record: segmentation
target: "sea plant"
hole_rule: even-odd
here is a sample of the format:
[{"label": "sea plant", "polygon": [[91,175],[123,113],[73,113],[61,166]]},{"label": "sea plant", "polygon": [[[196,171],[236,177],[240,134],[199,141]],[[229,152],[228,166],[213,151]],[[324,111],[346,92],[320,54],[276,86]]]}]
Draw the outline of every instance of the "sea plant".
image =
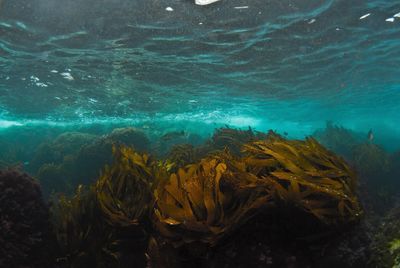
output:
[{"label": "sea plant", "polygon": [[323,147],[314,138],[308,138],[304,141],[288,140],[276,137],[272,139],[245,144],[243,151],[246,155],[244,162],[246,163],[248,171],[256,175],[264,181],[266,186],[272,193],[276,200],[291,204],[314,216],[327,225],[349,222],[358,219],[362,213],[355,194],[356,178],[354,173],[345,161]]},{"label": "sea plant", "polygon": [[110,227],[102,217],[102,213],[97,202],[96,193],[93,187],[86,189],[80,184],[74,196],[70,198],[64,195],[55,200],[51,210],[52,215],[53,227],[58,246],[58,251],[57,262],[59,266],[64,267],[78,268],[89,267],[110,267],[110,265],[117,266],[120,255],[114,249],[118,243],[115,235],[115,231]]},{"label": "sea plant", "polygon": [[154,193],[155,198],[154,217],[155,225],[160,235],[175,247],[194,242],[200,242],[212,246],[216,245],[223,237],[229,234],[247,220],[257,213],[256,209],[266,203],[269,197],[256,183],[257,178],[251,174],[238,169],[232,169],[222,158],[210,157],[202,160],[198,163],[187,166],[170,175],[170,177],[160,182]]},{"label": "sea plant", "polygon": [[184,167],[189,164],[196,162],[197,158],[196,150],[193,145],[189,144],[182,144],[178,145],[174,145],[168,154],[167,159],[169,163],[171,163],[170,171],[171,170],[176,171],[180,168]]},{"label": "sea plant", "polygon": [[153,171],[154,165],[147,154],[138,154],[132,148],[121,146],[113,146],[113,153],[115,158],[114,165],[106,167],[96,184],[96,193],[100,208],[110,225],[121,227],[127,227],[135,225],[139,225],[140,221],[148,214],[149,207],[152,203],[151,189],[151,184],[153,180]]},{"label": "sea plant", "polygon": [[231,153],[237,156],[241,154],[241,149],[244,144],[254,141],[259,140],[266,139],[267,135],[261,132],[254,131],[250,126],[247,130],[234,129],[232,128],[226,127],[224,128],[220,128],[215,130],[210,142],[211,147],[215,150],[222,150],[227,147]]}]

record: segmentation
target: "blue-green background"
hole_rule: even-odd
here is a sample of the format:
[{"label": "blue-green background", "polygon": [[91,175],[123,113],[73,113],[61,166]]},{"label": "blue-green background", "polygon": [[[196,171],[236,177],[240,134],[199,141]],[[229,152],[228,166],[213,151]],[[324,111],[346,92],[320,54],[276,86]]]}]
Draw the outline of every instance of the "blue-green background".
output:
[{"label": "blue-green background", "polygon": [[[400,149],[400,18],[395,16],[400,10],[399,1],[323,0],[251,0],[224,0],[209,6],[197,6],[190,0],[68,0],[1,0],[0,6],[0,132],[62,127],[74,129],[91,126],[135,125],[160,132],[182,129],[207,136],[216,126],[229,125],[239,127],[251,126],[258,130],[274,129],[295,138],[301,138],[325,126],[326,121],[332,121],[367,137],[367,132],[372,129],[375,137],[374,141],[391,150]],[[238,10],[238,6],[249,6]]]}]

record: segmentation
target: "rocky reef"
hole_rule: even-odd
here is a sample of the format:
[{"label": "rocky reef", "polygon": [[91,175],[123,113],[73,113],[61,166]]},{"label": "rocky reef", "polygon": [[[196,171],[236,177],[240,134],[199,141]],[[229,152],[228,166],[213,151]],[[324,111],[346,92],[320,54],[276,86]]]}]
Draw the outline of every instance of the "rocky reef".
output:
[{"label": "rocky reef", "polygon": [[49,238],[50,230],[48,208],[42,197],[41,190],[38,182],[27,175],[16,170],[4,170],[0,172],[0,267],[33,267],[37,268],[46,267],[51,267],[51,259],[47,258],[47,254],[49,254]]}]

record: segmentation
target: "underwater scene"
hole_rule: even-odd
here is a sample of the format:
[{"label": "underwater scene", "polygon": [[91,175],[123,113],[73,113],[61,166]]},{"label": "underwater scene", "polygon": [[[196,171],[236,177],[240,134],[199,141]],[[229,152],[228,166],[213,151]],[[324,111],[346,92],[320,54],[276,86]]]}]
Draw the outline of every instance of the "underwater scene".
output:
[{"label": "underwater scene", "polygon": [[400,1],[390,0],[31,0],[0,0],[0,268],[88,268],[275,267],[282,268],[347,267],[400,268]]}]

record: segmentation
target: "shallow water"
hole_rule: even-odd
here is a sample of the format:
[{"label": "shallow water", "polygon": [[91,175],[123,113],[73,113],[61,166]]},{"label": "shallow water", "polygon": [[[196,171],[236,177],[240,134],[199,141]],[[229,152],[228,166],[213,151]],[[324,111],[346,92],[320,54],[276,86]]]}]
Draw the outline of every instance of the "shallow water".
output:
[{"label": "shallow water", "polygon": [[42,0],[20,1],[3,1],[0,11],[1,55],[0,111],[2,128],[12,125],[44,125],[51,124],[62,125],[119,122],[140,123],[145,121],[170,122],[185,121],[207,123],[228,124],[239,127],[251,126],[261,130],[272,129],[286,131],[296,137],[307,135],[330,120],[357,131],[367,133],[371,127],[383,143],[399,142],[398,112],[400,108],[398,48],[400,4],[388,1],[289,1],[222,1],[209,6],[196,6],[190,1],[56,1]]},{"label": "shallow water", "polygon": [[[400,3],[396,1],[298,0],[223,0],[207,6],[198,6],[191,0],[0,0],[0,168],[10,166],[25,170],[40,180],[46,196],[55,191],[69,192],[80,183],[90,183],[95,181],[102,167],[109,162],[111,148],[107,142],[126,141],[125,131],[132,131],[128,144],[137,146],[133,132],[138,131],[148,137],[147,151],[162,159],[175,144],[189,143],[200,147],[208,142],[215,130],[222,127],[249,129],[266,132],[271,129],[289,139],[302,139],[312,134],[325,146],[346,159],[359,175],[361,203],[366,207],[367,215],[389,210],[398,194],[400,135]],[[45,170],[50,167],[59,168],[60,175]],[[106,152],[97,160],[91,152]],[[78,160],[89,164],[83,171]]]}]

